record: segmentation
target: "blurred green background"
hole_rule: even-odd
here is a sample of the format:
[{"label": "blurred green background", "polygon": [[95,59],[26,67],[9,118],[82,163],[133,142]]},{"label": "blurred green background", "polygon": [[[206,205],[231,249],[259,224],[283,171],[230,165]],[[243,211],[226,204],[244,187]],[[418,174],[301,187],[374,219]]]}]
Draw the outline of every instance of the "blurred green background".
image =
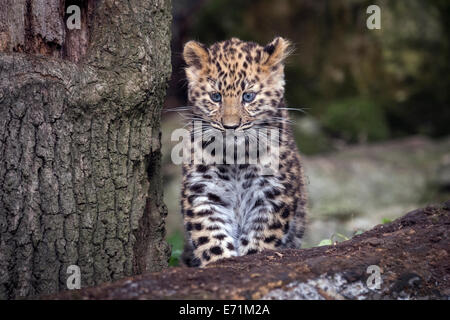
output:
[{"label": "blurred green background", "polygon": [[[305,111],[292,113],[297,144],[304,157],[310,197],[309,228],[305,240],[305,247],[316,246],[323,240],[339,241],[379,224],[395,218],[417,207],[450,199],[450,0],[389,0],[381,1],[349,0],[173,0],[172,74],[165,107],[169,108],[186,105],[186,84],[181,55],[183,44],[192,39],[208,44],[233,37],[265,44],[278,35],[288,38],[294,43],[295,53],[288,59],[286,67],[286,98],[290,108],[301,108]],[[170,151],[175,142],[170,142],[170,133],[183,125],[177,114],[169,112],[163,114],[163,159],[165,198],[169,211],[167,222],[168,240],[173,246],[172,265],[176,265],[183,241],[179,199],[181,170],[170,161]],[[366,28],[367,7],[373,3],[381,7],[381,30],[370,30]]]}]

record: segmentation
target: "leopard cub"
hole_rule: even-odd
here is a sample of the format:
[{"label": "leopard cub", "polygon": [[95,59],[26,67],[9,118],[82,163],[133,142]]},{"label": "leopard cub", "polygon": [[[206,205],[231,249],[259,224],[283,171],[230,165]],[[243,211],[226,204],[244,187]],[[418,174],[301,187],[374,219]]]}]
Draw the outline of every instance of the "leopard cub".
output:
[{"label": "leopard cub", "polygon": [[[266,249],[300,248],[304,231],[306,208],[306,193],[300,157],[293,136],[288,114],[284,101],[284,61],[290,52],[290,43],[285,39],[278,37],[264,47],[252,42],[245,42],[235,38],[207,46],[193,40],[185,44],[183,56],[187,66],[188,94],[192,141],[195,135],[203,134],[199,144],[200,151],[205,151],[218,136],[230,133],[240,135],[245,138],[233,140],[233,150],[243,144],[246,158],[254,147],[265,140],[257,135],[258,130],[277,129],[278,153],[273,150],[260,157],[273,157],[275,153],[279,159],[277,169],[270,174],[265,173],[260,163],[241,163],[205,161],[198,163],[192,161],[183,165],[183,175],[181,205],[186,232],[186,239],[183,261],[189,266],[202,267],[219,259],[250,254]],[[219,150],[212,151],[208,149],[206,158],[214,157]],[[195,127],[194,121],[200,122],[200,129]],[[237,160],[234,154],[231,160]]]}]

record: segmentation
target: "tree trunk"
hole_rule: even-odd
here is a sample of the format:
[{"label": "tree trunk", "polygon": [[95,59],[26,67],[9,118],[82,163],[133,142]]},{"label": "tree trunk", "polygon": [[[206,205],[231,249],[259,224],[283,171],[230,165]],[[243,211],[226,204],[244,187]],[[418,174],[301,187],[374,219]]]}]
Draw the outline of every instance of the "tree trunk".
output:
[{"label": "tree trunk", "polygon": [[[0,0],[0,164],[0,299],[52,293],[66,288],[68,265],[78,265],[81,270],[81,286],[89,286],[147,271],[157,271],[167,266],[170,250],[165,240],[164,219],[167,211],[163,203],[160,170],[160,113],[170,72],[170,0],[132,0],[128,1]],[[73,3],[81,8],[81,29],[68,30],[66,8]]]},{"label": "tree trunk", "polygon": [[[267,251],[254,255],[232,258],[209,265],[203,269],[174,268],[160,272],[143,275],[92,288],[64,292],[54,296],[40,298],[63,299],[282,299],[325,299],[329,300],[354,299],[450,299],[450,202],[442,205],[414,211],[391,223],[377,226],[373,229],[344,242],[333,245],[300,250]],[[176,308],[169,312],[179,312]],[[377,275],[380,279],[377,285]]]}]

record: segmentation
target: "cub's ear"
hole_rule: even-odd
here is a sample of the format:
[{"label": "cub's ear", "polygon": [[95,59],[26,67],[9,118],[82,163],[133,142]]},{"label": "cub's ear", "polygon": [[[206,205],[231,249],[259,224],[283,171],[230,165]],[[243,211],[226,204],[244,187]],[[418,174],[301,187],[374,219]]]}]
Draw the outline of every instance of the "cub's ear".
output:
[{"label": "cub's ear", "polygon": [[290,41],[281,37],[276,37],[275,39],[264,47],[264,51],[266,58],[264,64],[271,67],[283,62],[293,51],[292,46]]},{"label": "cub's ear", "polygon": [[188,67],[192,66],[198,69],[202,69],[203,65],[207,63],[209,55],[206,46],[198,42],[194,41],[190,41],[185,44],[183,52],[183,57]]}]

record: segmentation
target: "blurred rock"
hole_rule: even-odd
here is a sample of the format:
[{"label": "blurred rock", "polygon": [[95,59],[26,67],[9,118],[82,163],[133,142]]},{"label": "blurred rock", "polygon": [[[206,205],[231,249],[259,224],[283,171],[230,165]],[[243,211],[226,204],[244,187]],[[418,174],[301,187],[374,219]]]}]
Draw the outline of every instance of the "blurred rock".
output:
[{"label": "blurred rock", "polygon": [[442,160],[437,169],[437,171],[435,179],[436,184],[440,189],[445,190],[450,190],[450,153],[446,153],[442,158]]},{"label": "blurred rock", "polygon": [[359,230],[366,230],[386,220],[393,220],[398,217],[399,212],[411,210],[415,207],[445,200],[441,198],[449,195],[443,194],[436,188],[437,184],[441,186],[449,182],[450,175],[449,166],[444,163],[450,149],[450,139],[434,142],[422,137],[415,137],[402,140],[371,145],[350,147],[345,150],[324,155],[311,157],[304,157],[304,163],[309,183],[308,187],[310,204],[310,225],[308,229],[305,246],[316,246],[320,241],[338,233],[351,237],[353,233]]}]

